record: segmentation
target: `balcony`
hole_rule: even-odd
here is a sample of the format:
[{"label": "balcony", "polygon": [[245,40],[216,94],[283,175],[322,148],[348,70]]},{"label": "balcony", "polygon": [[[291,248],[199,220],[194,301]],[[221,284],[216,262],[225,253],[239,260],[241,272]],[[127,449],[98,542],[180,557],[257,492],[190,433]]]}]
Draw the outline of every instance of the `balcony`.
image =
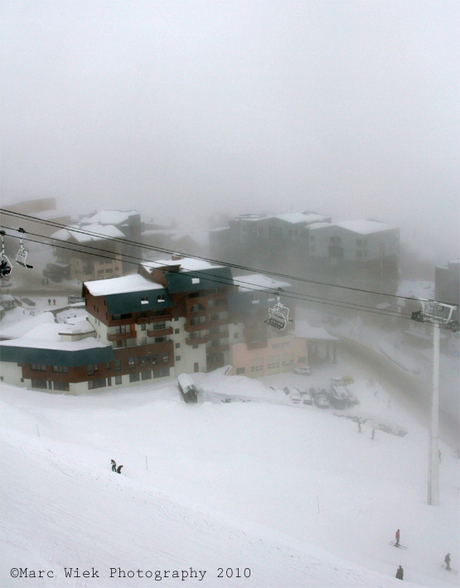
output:
[{"label": "balcony", "polygon": [[194,337],[192,336],[188,338],[186,338],[186,344],[190,346],[197,344],[203,344],[208,342],[209,341],[209,337],[207,334],[200,337]]},{"label": "balcony", "polygon": [[133,332],[123,333],[108,334],[107,337],[108,341],[117,341],[129,339],[135,339],[136,337],[136,333],[134,330]]},{"label": "balcony", "polygon": [[157,337],[169,335],[173,334],[173,328],[171,327],[166,327],[168,328],[160,329],[147,329],[147,335],[150,337]]}]

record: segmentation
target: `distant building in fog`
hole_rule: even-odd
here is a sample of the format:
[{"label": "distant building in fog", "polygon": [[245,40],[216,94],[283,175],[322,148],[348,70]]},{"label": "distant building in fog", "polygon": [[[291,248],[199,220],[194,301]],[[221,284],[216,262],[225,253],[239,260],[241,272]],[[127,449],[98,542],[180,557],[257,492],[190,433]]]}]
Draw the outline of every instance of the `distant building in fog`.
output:
[{"label": "distant building in fog", "polygon": [[111,210],[98,212],[86,217],[81,217],[78,222],[56,232],[52,236],[56,239],[68,243],[69,247],[64,248],[59,246],[55,246],[55,255],[60,262],[70,266],[70,278],[83,282],[87,280],[118,277],[133,271],[142,257],[142,252],[139,246],[141,238],[141,225],[140,214],[134,210],[126,211]]},{"label": "distant building in fog", "polygon": [[439,266],[435,268],[435,300],[457,306],[457,308],[453,316],[454,320],[459,320],[460,288],[460,258],[452,261],[448,262],[447,266]]},{"label": "distant building in fog", "polygon": [[398,228],[377,221],[361,220],[332,223],[332,218],[313,212],[304,212],[269,216],[252,214],[239,216],[230,221],[228,227],[213,230],[210,234],[210,247],[213,258],[266,271],[272,270],[317,282],[308,287],[320,295],[326,294],[321,287],[322,282],[327,289],[327,296],[335,295],[344,301],[348,295],[343,291],[331,292],[330,285],[344,286],[391,294],[396,294],[398,282],[398,260],[400,233]]},{"label": "distant building in fog", "polygon": [[27,232],[31,232],[46,236],[49,236],[57,229],[53,223],[62,224],[66,224],[70,222],[70,216],[56,212],[56,199],[52,197],[45,198],[38,198],[9,205],[3,205],[3,208],[9,211],[17,213],[21,215],[31,216],[43,221],[50,221],[50,224],[35,221],[24,218],[16,218],[3,216],[2,223],[17,228],[21,227]]}]

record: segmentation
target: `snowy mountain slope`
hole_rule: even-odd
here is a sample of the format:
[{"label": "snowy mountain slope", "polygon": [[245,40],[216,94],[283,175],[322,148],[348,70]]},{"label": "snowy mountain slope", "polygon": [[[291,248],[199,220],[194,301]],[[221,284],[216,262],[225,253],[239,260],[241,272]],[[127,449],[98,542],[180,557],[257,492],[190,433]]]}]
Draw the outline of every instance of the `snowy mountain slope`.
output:
[{"label": "snowy mountain slope", "polygon": [[[388,405],[384,391],[370,392],[364,383],[354,384],[354,392],[361,396],[361,406],[343,416],[370,415],[397,422],[409,431],[404,438],[379,431],[371,441],[370,425],[364,423],[360,435],[355,421],[312,407],[298,408],[274,403],[252,402],[186,404],[181,401],[174,383],[76,397],[28,391],[1,384],[2,554],[0,586],[149,586],[155,579],[138,576],[137,570],[206,571],[205,576],[161,579],[163,585],[290,587],[305,586],[398,586],[395,573],[399,563],[405,568],[405,582],[431,586],[458,586],[458,577],[440,568],[445,553],[450,550],[454,568],[459,556],[458,523],[458,459],[443,445],[440,507],[426,506],[426,434],[409,415]],[[11,578],[10,568],[53,570],[54,578]],[[64,578],[64,568],[77,568],[98,572],[99,578]],[[406,552],[388,545],[399,526]],[[125,466],[120,476],[110,470],[110,458]],[[118,568],[135,573],[133,578],[119,578]],[[260,383],[246,381],[247,389],[261,390]],[[219,386],[218,376],[209,377],[208,387]],[[228,378],[219,385],[226,389],[233,380]],[[242,389],[241,377],[235,381],[235,390]],[[233,578],[225,578],[226,569],[233,570]],[[216,577],[222,567],[224,578]]]}]

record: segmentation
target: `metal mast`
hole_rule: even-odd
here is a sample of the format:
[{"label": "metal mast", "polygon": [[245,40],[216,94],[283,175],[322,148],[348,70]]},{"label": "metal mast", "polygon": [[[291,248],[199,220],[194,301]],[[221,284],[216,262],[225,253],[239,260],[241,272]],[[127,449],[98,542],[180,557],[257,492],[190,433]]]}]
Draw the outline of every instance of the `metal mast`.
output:
[{"label": "metal mast", "polygon": [[439,361],[440,339],[440,328],[446,328],[455,332],[459,330],[459,322],[452,320],[452,314],[457,307],[432,300],[427,300],[421,299],[422,310],[413,312],[411,318],[416,321],[433,324],[433,348],[432,371],[431,416],[428,469],[428,496],[427,503],[430,505],[439,505],[439,391]]}]

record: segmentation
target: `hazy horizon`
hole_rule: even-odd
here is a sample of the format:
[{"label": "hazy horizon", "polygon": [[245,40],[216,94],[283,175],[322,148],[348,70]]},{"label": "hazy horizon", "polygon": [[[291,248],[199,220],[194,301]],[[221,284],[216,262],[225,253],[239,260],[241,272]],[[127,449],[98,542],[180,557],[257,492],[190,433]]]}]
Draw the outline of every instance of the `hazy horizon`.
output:
[{"label": "hazy horizon", "polygon": [[4,2],[0,5],[2,40],[2,204],[45,196],[56,197],[59,210],[75,214],[103,208],[138,209],[144,220],[175,220],[198,228],[213,213],[280,213],[313,210],[336,219],[373,218],[401,227],[402,238],[434,252],[440,261],[458,257],[460,225],[459,170],[459,20],[459,2],[275,2],[163,2],[37,2]]}]

